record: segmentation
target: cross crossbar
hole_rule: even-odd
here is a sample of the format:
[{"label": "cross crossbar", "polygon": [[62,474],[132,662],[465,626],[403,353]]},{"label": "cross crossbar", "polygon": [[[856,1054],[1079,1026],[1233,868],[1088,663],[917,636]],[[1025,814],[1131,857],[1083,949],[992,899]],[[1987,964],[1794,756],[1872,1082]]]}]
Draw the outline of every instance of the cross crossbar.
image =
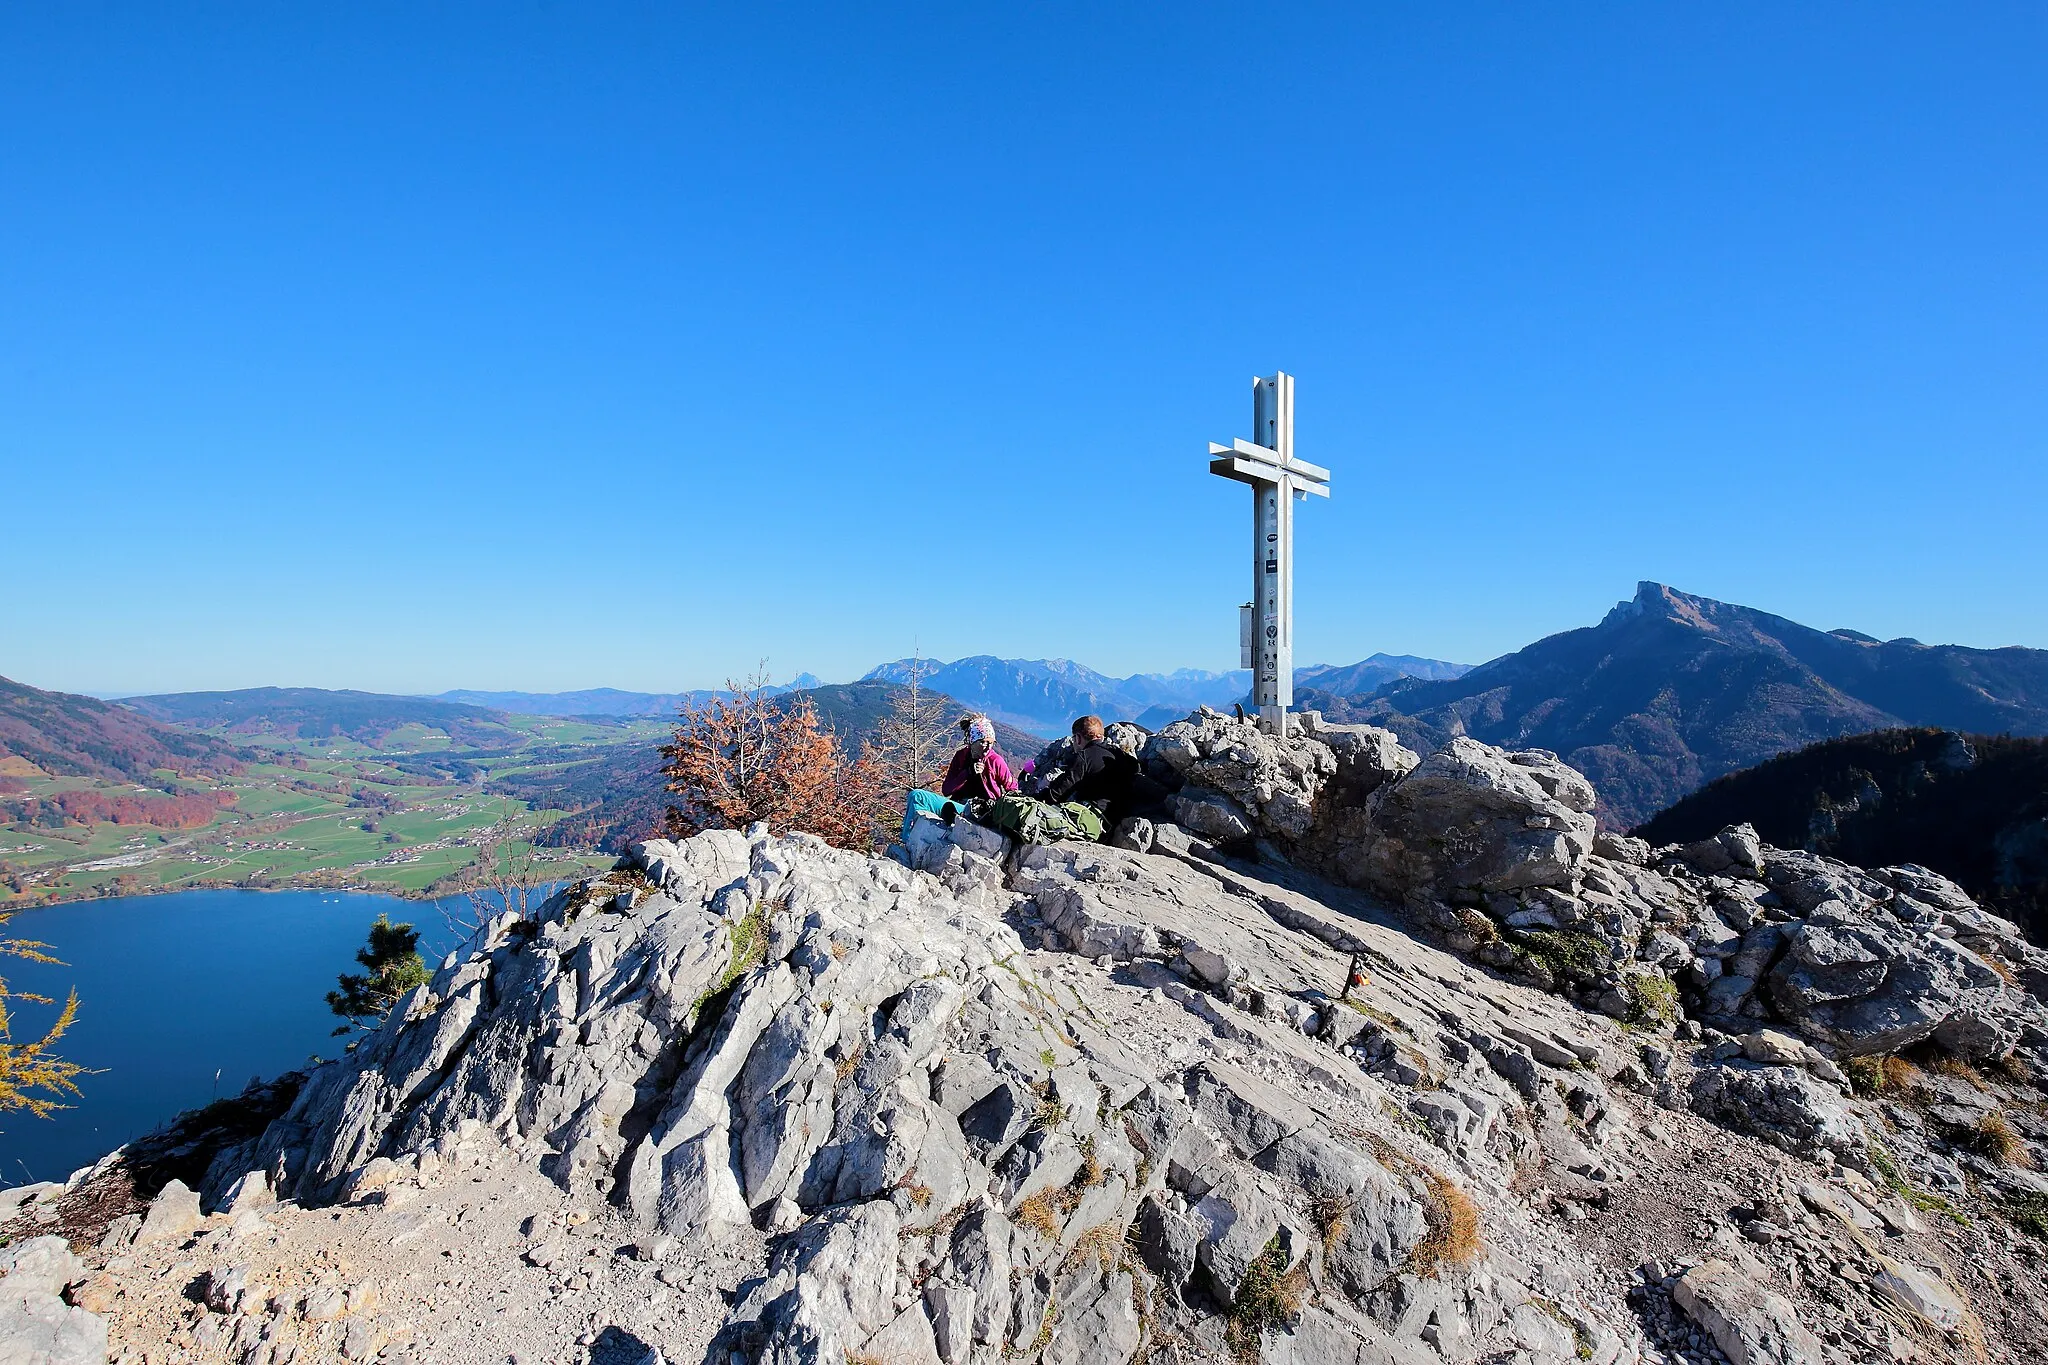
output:
[{"label": "cross crossbar", "polygon": [[[1228,447],[1210,441],[1209,452],[1214,457],[1237,457],[1246,470],[1268,467],[1274,472],[1266,476],[1267,481],[1274,481],[1274,475],[1282,470],[1298,481],[1327,484],[1331,476],[1327,469],[1236,437]],[[1235,473],[1222,467],[1227,460],[1213,459],[1211,470],[1227,477],[1240,477]],[[1313,490],[1327,494],[1327,488]]]}]

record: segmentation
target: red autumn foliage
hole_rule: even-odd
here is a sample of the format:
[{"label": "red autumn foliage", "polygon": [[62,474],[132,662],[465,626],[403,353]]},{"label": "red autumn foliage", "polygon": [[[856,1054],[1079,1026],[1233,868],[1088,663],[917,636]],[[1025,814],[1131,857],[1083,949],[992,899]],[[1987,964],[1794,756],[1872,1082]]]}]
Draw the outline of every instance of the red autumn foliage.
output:
[{"label": "red autumn foliage", "polygon": [[234,805],[236,795],[230,791],[170,796],[109,795],[87,789],[60,792],[54,801],[67,821],[84,825],[109,822],[121,825],[142,825],[173,829],[197,829],[208,825],[220,809]]},{"label": "red autumn foliage", "polygon": [[682,709],[673,741],[661,749],[668,790],[679,798],[666,814],[665,833],[678,839],[711,828],[741,829],[765,821],[774,833],[810,832],[841,848],[870,852],[883,816],[882,775],[868,751],[849,759],[836,735],[822,728],[811,701],[765,696],[766,679],[752,678],[744,685],[728,682],[729,694]]}]

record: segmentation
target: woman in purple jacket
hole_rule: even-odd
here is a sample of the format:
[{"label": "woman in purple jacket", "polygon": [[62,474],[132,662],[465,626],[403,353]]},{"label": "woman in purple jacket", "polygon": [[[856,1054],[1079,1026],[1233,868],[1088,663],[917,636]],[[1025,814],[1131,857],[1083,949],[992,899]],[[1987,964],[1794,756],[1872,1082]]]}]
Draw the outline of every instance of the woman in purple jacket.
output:
[{"label": "woman in purple jacket", "polygon": [[1006,760],[995,747],[996,739],[993,723],[984,715],[970,715],[959,722],[968,741],[956,752],[941,783],[942,793],[912,787],[907,793],[901,839],[908,845],[913,826],[919,815],[930,815],[950,825],[973,799],[993,799],[1017,791],[1018,784]]},{"label": "woman in purple jacket", "polygon": [[985,715],[973,714],[959,721],[967,741],[954,755],[941,784],[942,795],[963,802],[976,798],[993,800],[1016,791],[1019,786],[1006,760],[996,747],[996,733],[992,722]]}]

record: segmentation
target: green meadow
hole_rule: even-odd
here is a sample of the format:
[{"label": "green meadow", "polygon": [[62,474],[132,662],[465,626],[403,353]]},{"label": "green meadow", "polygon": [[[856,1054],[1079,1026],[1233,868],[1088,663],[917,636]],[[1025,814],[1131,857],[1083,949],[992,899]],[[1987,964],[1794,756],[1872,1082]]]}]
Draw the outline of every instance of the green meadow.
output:
[{"label": "green meadow", "polygon": [[[485,750],[458,748],[448,734],[409,724],[369,746],[347,738],[258,737],[254,742],[267,757],[233,778],[194,780],[160,772],[150,786],[46,775],[25,779],[26,791],[6,799],[52,801],[66,790],[88,789],[111,797],[228,793],[234,798],[201,829],[162,829],[136,824],[53,824],[47,811],[41,821],[0,824],[0,911],[56,901],[211,886],[333,886],[416,894],[446,892],[477,876],[478,845],[512,830],[500,858],[526,861],[552,881],[610,865],[611,855],[532,846],[528,838],[566,814],[486,791],[492,776],[535,772],[589,759],[611,746],[666,733],[666,723],[642,722],[607,726],[549,717],[514,717],[506,745]],[[249,745],[251,736],[222,736]]]}]

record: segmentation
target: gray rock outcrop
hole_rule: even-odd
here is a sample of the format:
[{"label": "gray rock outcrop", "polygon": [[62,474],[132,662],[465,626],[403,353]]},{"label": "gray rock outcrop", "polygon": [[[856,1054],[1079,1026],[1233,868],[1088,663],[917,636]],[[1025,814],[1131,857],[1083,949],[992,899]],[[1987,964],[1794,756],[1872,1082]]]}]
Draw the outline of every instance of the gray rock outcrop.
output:
[{"label": "gray rock outcrop", "polygon": [[[505,1134],[562,1186],[607,1199],[647,1228],[688,1240],[775,1229],[767,1264],[737,1294],[711,1359],[1128,1362],[1172,1320],[1219,1351],[1240,1315],[1259,1312],[1251,1341],[1329,1359],[1402,1358],[1455,1296],[1459,1360],[1514,1338],[1529,1283],[1524,1254],[1576,1255],[1494,1191],[1531,1160],[1565,1187],[1599,1162],[1564,1128],[1561,1093],[1515,1086],[1621,1048],[1575,1035],[1567,1006],[1524,991],[1511,1019],[1483,974],[1354,912],[1280,883],[1248,883],[1199,860],[1072,844],[1023,850],[1007,884],[992,860],[946,838],[921,845],[930,873],[759,832],[644,844],[617,873],[559,896],[532,920],[503,919],[344,1060],[316,1069],[290,1110],[257,1140],[220,1154],[206,1182],[210,1205],[262,1197],[247,1172],[272,1172],[278,1196],[306,1200],[375,1195],[379,1176],[452,1156],[472,1128]],[[1334,1004],[1327,993],[1352,949],[1376,953],[1375,1017]],[[1062,954],[1134,973],[1130,987],[1082,996],[1052,966]],[[1295,1279],[1324,1286],[1317,1310],[1272,1308],[1273,1285]],[[1610,1117],[1598,1076],[1578,1071],[1574,1083],[1597,1133]],[[1434,1250],[1473,1200],[1485,1201],[1470,1243]],[[1577,1360],[1570,1332],[1531,1360]],[[1378,1021],[1417,1019],[1399,1043]],[[1416,951],[1432,962],[1413,974],[1397,962]]]},{"label": "gray rock outcrop", "polygon": [[85,1278],[85,1267],[60,1236],[40,1236],[0,1249],[0,1365],[104,1365],[108,1355],[108,1331],[105,1321],[95,1314],[66,1303],[61,1296],[69,1286]]},{"label": "gray rock outcrop", "polygon": [[[316,1067],[267,1130],[218,1154],[199,1194],[169,1184],[137,1225],[156,1256],[235,1219],[286,1217],[294,1204],[380,1204],[491,1144],[629,1224],[632,1247],[721,1247],[751,1267],[726,1297],[707,1361],[1129,1362],[1174,1340],[1195,1358],[1279,1361],[1637,1362],[1644,1329],[1575,1227],[1618,1205],[1662,1219],[1665,1182],[1691,1191],[1733,1151],[1782,1180],[1719,1230],[1684,1226],[1714,1253],[1646,1286],[1686,1349],[1753,1361],[1857,1359],[1861,1318],[1835,1313],[1824,1342],[1786,1317],[1823,1313],[1797,1287],[1824,1269],[1874,1310],[1912,1312],[1930,1333],[1975,1331],[1967,1300],[1922,1257],[1880,1256],[1855,1238],[1923,1236],[1905,1190],[2048,1197],[2026,1160],[2048,1137],[2024,1112],[2001,1140],[1990,1096],[1960,1075],[1926,1075],[1922,1103],[1878,1120],[1846,1083],[1861,1054],[1919,1045],[2048,1076],[2048,1016],[2025,982],[2048,979],[2048,958],[1951,884],[1919,867],[1866,870],[1765,846],[1744,826],[1681,848],[1595,832],[1592,788],[1552,755],[1458,741],[1420,760],[1384,731],[1309,718],[1284,743],[1209,711],[1144,739],[1144,763],[1176,785],[1176,820],[1120,829],[1116,845],[1020,846],[966,821],[917,820],[894,862],[760,829],[641,844],[611,872],[489,927],[343,1059]],[[1847,1239],[1775,1280],[1759,1252],[1815,1237],[1822,1223]],[[523,1264],[569,1281],[558,1236],[535,1235]],[[245,1298],[226,1269],[206,1282],[209,1307]]]}]

